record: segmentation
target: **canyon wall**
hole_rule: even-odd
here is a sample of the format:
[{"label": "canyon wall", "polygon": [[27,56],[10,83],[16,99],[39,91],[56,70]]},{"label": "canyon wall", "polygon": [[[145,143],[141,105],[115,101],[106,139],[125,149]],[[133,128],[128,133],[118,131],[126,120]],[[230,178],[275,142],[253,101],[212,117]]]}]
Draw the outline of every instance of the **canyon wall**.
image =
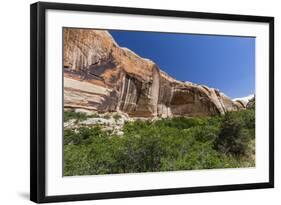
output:
[{"label": "canyon wall", "polygon": [[106,30],[77,29],[73,28],[64,28],[64,108],[80,108],[102,112],[123,112],[132,117],[160,117],[183,116],[202,116],[219,114],[223,114],[228,111],[235,111],[246,107],[242,104],[232,100],[218,90],[207,86],[194,84],[190,82],[182,82],[173,78],[163,71],[152,61],[148,59],[142,58],[129,49],[120,47]]}]

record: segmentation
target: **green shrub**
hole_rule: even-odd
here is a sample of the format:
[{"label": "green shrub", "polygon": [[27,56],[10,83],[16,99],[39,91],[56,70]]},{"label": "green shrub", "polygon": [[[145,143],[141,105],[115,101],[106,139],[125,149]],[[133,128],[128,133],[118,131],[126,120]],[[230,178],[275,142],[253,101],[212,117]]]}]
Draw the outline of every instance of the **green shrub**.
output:
[{"label": "green shrub", "polygon": [[107,114],[103,116],[105,120],[106,119],[110,119],[111,117],[111,115],[109,114]]},{"label": "green shrub", "polygon": [[195,137],[197,141],[204,142],[212,142],[212,143],[217,139],[219,132],[220,131],[218,127],[210,126],[195,126],[193,127],[188,129],[189,134]]},{"label": "green shrub", "polygon": [[207,118],[202,118],[196,117],[192,118],[182,117],[174,117],[176,118],[164,119],[160,120],[155,122],[156,127],[157,126],[172,127],[179,129],[187,129],[191,127],[201,125],[205,125],[207,122]]},{"label": "green shrub", "polygon": [[86,128],[88,127],[82,127],[76,130],[68,130],[68,129],[64,131],[64,145],[72,144],[76,145],[83,144],[87,144],[91,143],[93,138],[105,136],[104,131],[103,133],[99,127]]},{"label": "green shrub", "polygon": [[[64,134],[64,175],[87,175],[104,174],[123,173],[146,172],[184,170],[223,168],[248,167],[255,166],[255,114],[253,109],[227,113],[225,116],[199,117],[195,117],[191,118],[183,117],[168,119],[162,119],[157,121],[139,120],[132,122],[127,122],[123,127],[124,136],[115,136],[107,132],[102,131],[100,127],[84,127],[74,130],[65,129]],[[72,115],[73,119],[82,117],[76,115]]]},{"label": "green shrub", "polygon": [[87,115],[84,113],[72,111],[64,111],[64,122],[66,122],[71,119],[77,119],[75,120],[79,121],[87,119]]},{"label": "green shrub", "polygon": [[246,152],[248,148],[250,141],[253,137],[250,132],[247,128],[252,126],[252,123],[250,118],[247,122],[247,119],[252,117],[247,114],[247,112],[242,114],[240,113],[232,112],[228,112],[224,117],[223,122],[222,120],[221,130],[218,137],[216,141],[216,148],[223,153],[227,154],[238,155],[245,155]]},{"label": "green shrub", "polygon": [[116,121],[120,119],[121,117],[122,116],[118,114],[114,114],[116,115],[113,115],[113,117]]}]

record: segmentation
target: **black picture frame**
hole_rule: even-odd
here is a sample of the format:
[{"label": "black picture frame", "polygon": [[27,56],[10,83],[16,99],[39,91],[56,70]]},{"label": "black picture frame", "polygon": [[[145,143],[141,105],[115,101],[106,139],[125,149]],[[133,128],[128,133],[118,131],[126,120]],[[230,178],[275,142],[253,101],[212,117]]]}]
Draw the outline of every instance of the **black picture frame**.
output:
[{"label": "black picture frame", "polygon": [[[91,200],[115,198],[148,196],[208,192],[238,190],[269,188],[274,188],[274,17],[225,14],[179,11],[136,8],[117,7],[90,5],[40,2],[39,2],[31,5],[30,10],[30,103],[30,200],[39,203],[84,200]],[[45,75],[46,71],[45,64],[45,54],[46,50],[45,43],[46,32],[45,28],[46,22],[46,9],[76,11],[115,13],[144,15],[188,18],[225,20],[255,22],[261,22],[269,24],[269,117],[269,181],[261,183],[238,184],[232,185],[209,186],[185,188],[178,188],[130,191],[99,193],[80,194],[52,196],[46,196],[46,152],[46,129],[45,125],[46,107],[46,95],[45,91],[46,87]]]}]

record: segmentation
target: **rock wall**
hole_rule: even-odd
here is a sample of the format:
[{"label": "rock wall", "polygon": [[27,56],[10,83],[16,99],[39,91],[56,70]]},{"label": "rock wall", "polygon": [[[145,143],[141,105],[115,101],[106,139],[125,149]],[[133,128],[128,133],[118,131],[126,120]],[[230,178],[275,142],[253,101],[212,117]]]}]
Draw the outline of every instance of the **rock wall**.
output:
[{"label": "rock wall", "polygon": [[118,45],[107,31],[99,30],[64,28],[64,107],[81,108],[101,112],[121,111],[133,117],[151,117],[190,116],[199,116],[219,114],[223,114],[228,111],[242,109],[238,102],[234,102],[222,93],[215,89],[202,85],[198,85],[188,82],[184,82],[178,81],[162,71],[155,63],[150,60],[142,58],[128,49],[119,47]]}]

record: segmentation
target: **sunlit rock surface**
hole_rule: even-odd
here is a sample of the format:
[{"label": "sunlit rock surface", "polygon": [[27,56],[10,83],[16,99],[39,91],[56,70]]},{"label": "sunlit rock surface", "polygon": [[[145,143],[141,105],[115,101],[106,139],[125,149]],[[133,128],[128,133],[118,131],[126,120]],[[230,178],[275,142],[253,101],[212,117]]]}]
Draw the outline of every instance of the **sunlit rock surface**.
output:
[{"label": "sunlit rock surface", "polygon": [[183,116],[201,116],[219,114],[223,114],[228,111],[233,111],[246,108],[245,106],[231,99],[216,89],[201,85],[197,85],[190,82],[181,82],[171,77],[159,68],[153,61],[142,58],[133,52],[126,48],[119,47],[112,37],[107,31],[82,29],[64,28],[64,108],[78,108],[97,111],[101,113],[110,112],[122,112],[127,114],[131,117],[160,117]]}]

